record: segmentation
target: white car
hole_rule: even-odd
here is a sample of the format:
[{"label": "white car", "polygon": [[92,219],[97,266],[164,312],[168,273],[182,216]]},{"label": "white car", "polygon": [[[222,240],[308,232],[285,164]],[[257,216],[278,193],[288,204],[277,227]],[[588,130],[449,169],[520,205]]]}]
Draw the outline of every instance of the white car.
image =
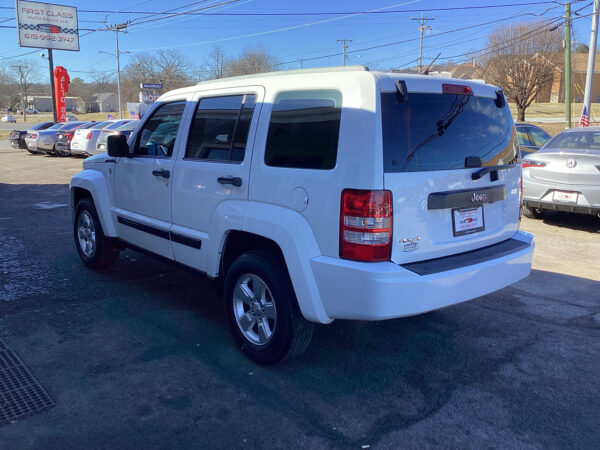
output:
[{"label": "white car", "polygon": [[82,129],[76,130],[71,141],[71,154],[76,155],[82,155],[89,156],[95,154],[96,144],[98,138],[102,130],[116,122],[112,120],[97,123],[88,129]]},{"label": "white car", "polygon": [[14,115],[9,114],[7,115],[3,115],[0,120],[0,122],[5,123],[16,123],[16,119]]},{"label": "white car", "polygon": [[108,136],[113,135],[122,135],[128,138],[132,133],[135,129],[140,121],[139,119],[134,119],[126,121],[117,126],[108,127],[103,130],[98,139],[96,146],[96,153],[106,152],[106,145]]},{"label": "white car", "polygon": [[500,89],[480,82],[406,74],[370,72],[362,68],[348,67],[283,72],[210,81],[162,95],[129,138],[109,136],[107,153],[84,160],[84,170],[71,179],[70,194],[76,250],[86,266],[101,269],[113,264],[122,248],[140,249],[199,271],[222,283],[229,323],[238,347],[256,363],[272,364],[301,353],[310,343],[314,322],[326,324],[336,319],[381,320],[415,315],[480,297],[519,281],[530,273],[534,244],[532,236],[520,230],[521,169],[511,113]]}]

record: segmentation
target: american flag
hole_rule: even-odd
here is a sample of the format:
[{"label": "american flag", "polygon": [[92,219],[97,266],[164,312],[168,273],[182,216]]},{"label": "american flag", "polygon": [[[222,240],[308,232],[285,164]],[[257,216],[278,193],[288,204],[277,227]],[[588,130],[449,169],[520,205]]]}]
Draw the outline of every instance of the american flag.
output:
[{"label": "american flag", "polygon": [[586,107],[584,104],[580,120],[579,126],[582,127],[588,127],[589,125],[589,115]]},{"label": "american flag", "polygon": [[110,114],[107,114],[107,120],[113,120],[116,118]]}]

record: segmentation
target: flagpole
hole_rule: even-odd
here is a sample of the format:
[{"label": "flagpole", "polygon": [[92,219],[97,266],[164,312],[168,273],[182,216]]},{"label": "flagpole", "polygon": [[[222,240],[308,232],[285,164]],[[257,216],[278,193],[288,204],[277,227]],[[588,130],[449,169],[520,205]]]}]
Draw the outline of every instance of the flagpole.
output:
[{"label": "flagpole", "polygon": [[594,66],[596,54],[596,46],[598,26],[599,5],[600,0],[594,0],[593,16],[588,55],[588,63],[583,107],[580,122],[580,126],[589,126],[589,119],[591,112],[591,100],[594,71]]}]

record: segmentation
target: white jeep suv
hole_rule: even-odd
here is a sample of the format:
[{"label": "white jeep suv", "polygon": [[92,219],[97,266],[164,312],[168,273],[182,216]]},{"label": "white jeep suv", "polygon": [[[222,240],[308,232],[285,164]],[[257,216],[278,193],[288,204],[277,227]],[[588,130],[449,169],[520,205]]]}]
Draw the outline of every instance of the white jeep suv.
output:
[{"label": "white jeep suv", "polygon": [[482,83],[407,74],[369,72],[363,68],[349,67],[272,73],[211,81],[163,94],[127,141],[121,136],[110,136],[107,153],[86,159],[83,171],[73,178],[70,186],[75,244],[85,265],[98,269],[110,266],[124,247],[144,250],[197,270],[222,283],[233,336],[244,353],[259,364],[271,364],[301,353],[309,344],[315,322],[326,324],[335,319],[381,320],[414,315],[466,301],[507,286],[529,275],[534,245],[532,235],[519,231],[521,175],[513,122],[503,94],[498,88]]}]

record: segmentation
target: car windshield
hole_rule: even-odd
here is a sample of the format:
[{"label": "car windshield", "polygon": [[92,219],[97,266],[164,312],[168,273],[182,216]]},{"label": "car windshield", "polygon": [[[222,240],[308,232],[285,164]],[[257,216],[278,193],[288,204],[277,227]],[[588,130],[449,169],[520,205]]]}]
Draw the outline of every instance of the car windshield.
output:
[{"label": "car windshield", "polygon": [[513,123],[509,108],[505,106],[497,106],[494,98],[488,98],[464,95],[421,93],[409,93],[407,101],[400,101],[395,93],[381,93],[384,161],[384,172],[415,172],[464,168],[466,157],[480,157],[483,166],[499,165],[512,163],[517,156]]},{"label": "car windshield", "polygon": [[550,149],[566,150],[571,149],[596,150],[600,150],[600,131],[577,131],[575,132],[565,132],[559,134],[549,141],[545,148]]},{"label": "car windshield", "polygon": [[36,130],[49,128],[47,126],[47,122],[42,122],[35,125],[30,129],[32,130]]},{"label": "car windshield", "polygon": [[79,127],[84,124],[80,122],[69,122],[62,127],[61,130],[69,130]]},{"label": "car windshield", "polygon": [[107,129],[114,129],[118,128],[123,125],[130,121],[126,120],[122,120],[124,121],[119,121],[115,122],[110,125],[105,128]]},{"label": "car windshield", "polygon": [[126,131],[135,129],[135,128],[139,122],[139,120],[133,120],[129,122],[119,127],[118,126],[118,130]]}]

